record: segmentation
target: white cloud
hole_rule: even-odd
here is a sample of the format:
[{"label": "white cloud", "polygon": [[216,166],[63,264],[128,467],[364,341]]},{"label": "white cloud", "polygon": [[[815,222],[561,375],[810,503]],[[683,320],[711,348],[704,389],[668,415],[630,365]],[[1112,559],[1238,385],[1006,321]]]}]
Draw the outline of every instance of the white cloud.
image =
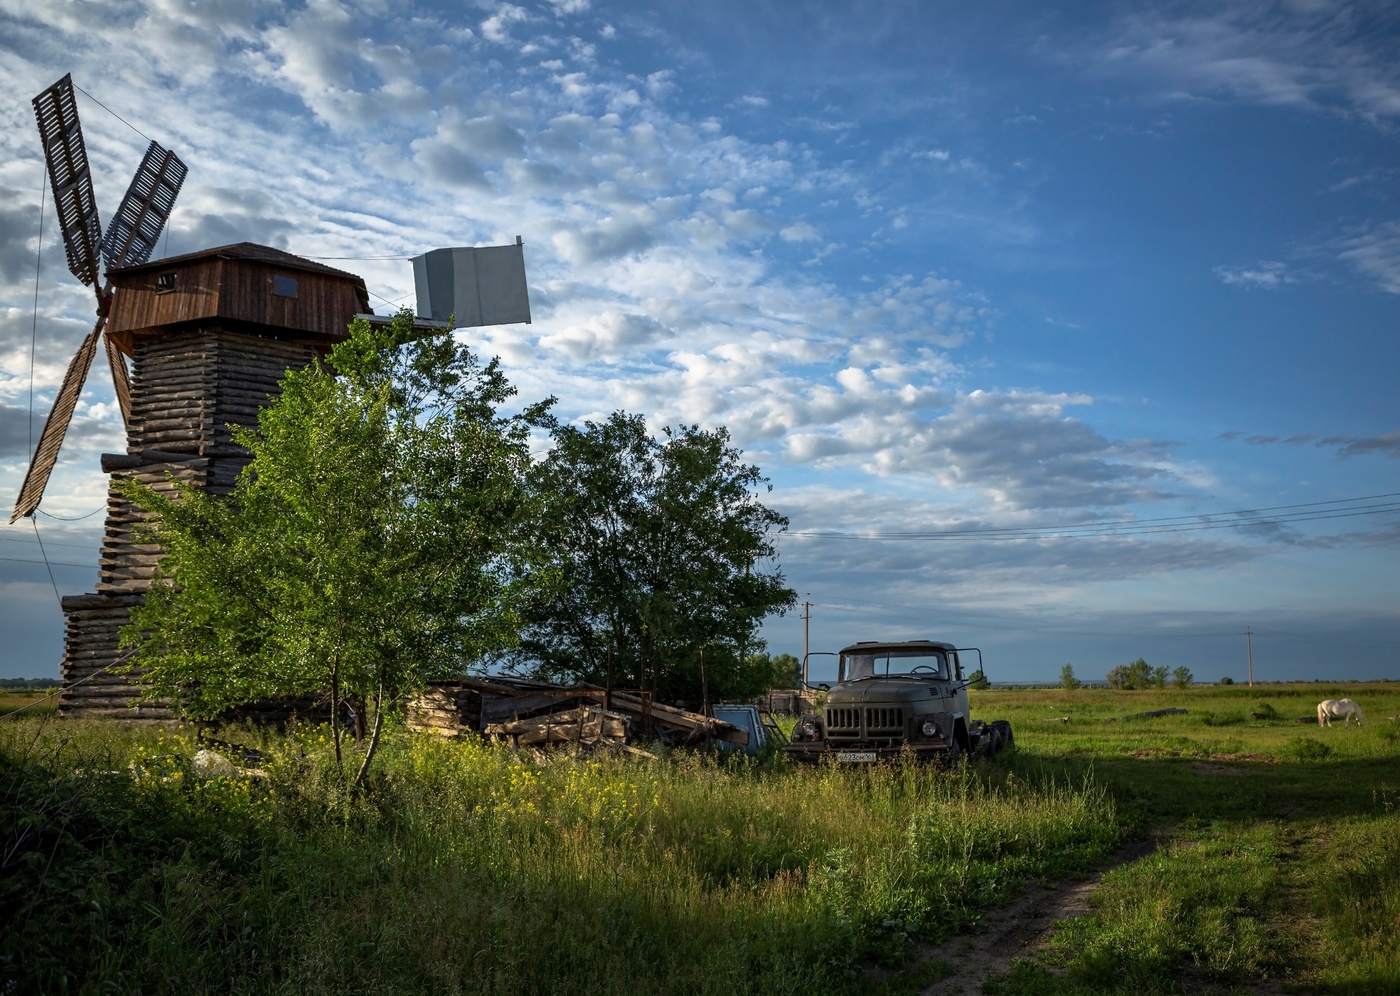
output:
[{"label": "white cloud", "polygon": [[1389,293],[1400,294],[1400,222],[1390,222],[1373,227],[1362,233],[1345,238],[1338,243],[1338,258],[1355,268],[1358,272],[1374,281],[1379,288]]},{"label": "white cloud", "polygon": [[779,232],[780,236],[784,241],[796,243],[816,241],[820,241],[821,236],[817,229],[808,222],[803,221],[783,227]]},{"label": "white cloud", "polygon": [[1092,65],[1101,73],[1151,80],[1163,100],[1216,99],[1325,110],[1356,115],[1377,123],[1400,118],[1400,66],[1389,51],[1390,33],[1369,31],[1367,18],[1350,5],[1323,5],[1285,10],[1271,4],[1241,4],[1217,8],[1208,15],[1135,14],[1122,18],[1101,43]]},{"label": "white cloud", "polygon": [[502,3],[493,14],[481,23],[481,33],[487,40],[499,44],[503,44],[511,40],[509,32],[512,25],[528,21],[531,17],[524,8],[508,3]]},{"label": "white cloud", "polygon": [[1215,272],[1225,284],[1257,288],[1276,289],[1285,284],[1294,283],[1296,278],[1288,271],[1286,264],[1276,261],[1260,261],[1252,265],[1231,267],[1222,265],[1215,268]]}]

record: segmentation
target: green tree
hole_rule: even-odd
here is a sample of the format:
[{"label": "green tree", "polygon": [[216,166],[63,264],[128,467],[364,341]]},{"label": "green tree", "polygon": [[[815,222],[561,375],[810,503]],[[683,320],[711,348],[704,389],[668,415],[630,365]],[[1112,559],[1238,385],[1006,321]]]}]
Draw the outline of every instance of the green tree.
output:
[{"label": "green tree", "polygon": [[1118,665],[1109,671],[1106,677],[1106,681],[1111,688],[1122,690],[1132,688],[1132,676],[1128,666]]},{"label": "green tree", "polygon": [[1081,681],[1075,676],[1072,664],[1067,663],[1061,668],[1060,681],[1061,687],[1067,690],[1073,690],[1081,687]]},{"label": "green tree", "polygon": [[[355,782],[357,788],[368,770],[388,699],[433,677],[461,674],[464,664],[516,642],[520,605],[541,578],[519,533],[530,512],[528,433],[549,421],[548,402],[506,417],[498,409],[514,392],[493,361],[484,367],[447,332],[415,337],[411,313],[401,312],[387,328],[356,321],[327,361],[285,375],[280,396],[260,411],[257,429],[235,429],[235,438],[253,457],[226,500],[180,484],[163,490],[128,481],[121,490],[150,512],[151,537],[168,551],[148,597],[122,634],[152,696],[174,698],[191,717],[212,718],[234,705],[267,697],[326,693],[336,716],[345,701],[376,700],[375,732]],[[341,757],[341,726],[336,723],[335,748]]]},{"label": "green tree", "polygon": [[983,671],[980,668],[973,671],[968,675],[967,682],[967,687],[974,689],[982,690],[989,689],[991,686]]},{"label": "green tree", "polygon": [[788,689],[800,688],[801,680],[801,661],[795,656],[788,653],[775,654],[771,659],[771,688]]},{"label": "green tree", "polygon": [[543,504],[537,527],[539,544],[550,552],[563,583],[557,593],[532,605],[521,648],[520,665],[547,675],[654,688],[666,699],[701,700],[700,650],[711,700],[752,696],[766,690],[772,673],[748,665],[762,619],[795,605],[796,593],[787,587],[775,559],[774,536],[786,528],[787,520],[761,503],[756,492],[768,485],[757,467],[745,464],[723,428],[707,431],[691,426],[664,430],[662,439],[651,436],[642,417],[616,412],[604,422],[554,428],[553,448],[537,467],[532,479]]},{"label": "green tree", "polygon": [[1182,689],[1187,688],[1192,684],[1194,677],[1191,671],[1186,666],[1178,666],[1173,670],[1172,675],[1173,684],[1178,688]]},{"label": "green tree", "polygon": [[1160,665],[1152,668],[1151,678],[1149,683],[1151,687],[1162,689],[1166,687],[1170,672],[1168,668],[1164,665]]},{"label": "green tree", "polygon": [[1143,658],[1139,658],[1127,665],[1128,675],[1127,689],[1144,689],[1152,686],[1154,676],[1152,668]]}]

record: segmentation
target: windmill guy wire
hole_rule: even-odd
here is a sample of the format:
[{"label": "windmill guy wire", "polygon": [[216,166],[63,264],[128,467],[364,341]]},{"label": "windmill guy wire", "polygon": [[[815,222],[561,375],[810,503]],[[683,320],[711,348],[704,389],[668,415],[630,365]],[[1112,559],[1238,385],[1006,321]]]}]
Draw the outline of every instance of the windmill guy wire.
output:
[{"label": "windmill guy wire", "polygon": [[45,565],[56,597],[61,605],[62,597],[57,587],[56,581],[39,533],[36,519],[31,516],[30,520],[34,530],[36,541],[38,542],[43,560]]},{"label": "windmill guy wire", "polygon": [[148,142],[154,141],[139,129],[81,87],[74,83],[72,88],[82,93],[99,106],[125,124]]}]

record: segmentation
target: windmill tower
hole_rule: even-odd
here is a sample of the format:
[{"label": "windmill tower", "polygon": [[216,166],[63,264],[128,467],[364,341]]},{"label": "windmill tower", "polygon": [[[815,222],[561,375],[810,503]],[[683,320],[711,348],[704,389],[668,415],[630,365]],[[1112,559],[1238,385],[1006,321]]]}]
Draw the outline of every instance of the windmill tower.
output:
[{"label": "windmill tower", "polygon": [[[356,314],[370,311],[362,278],[269,247],[242,243],[148,263],[186,171],[177,157],[153,143],[104,238],[101,232],[70,77],[65,77],[34,100],[70,267],[76,277],[98,290],[98,320],[71,362],[41,437],[10,522],[37,510],[100,338],[104,341],[127,433],[126,453],[102,455],[102,466],[115,480],[134,476],[160,488],[171,479],[226,494],[250,457],[233,443],[228,425],[255,426],[258,409],[276,394],[285,371],[304,366],[342,339]],[[66,623],[60,715],[100,715],[155,719],[170,717],[163,703],[131,704],[140,693],[139,676],[113,672],[126,656],[118,647],[118,632],[147,592],[161,552],[158,547],[138,544],[133,533],[142,515],[111,487],[96,592],[61,599]],[[106,282],[99,284],[98,248],[106,265]]]}]

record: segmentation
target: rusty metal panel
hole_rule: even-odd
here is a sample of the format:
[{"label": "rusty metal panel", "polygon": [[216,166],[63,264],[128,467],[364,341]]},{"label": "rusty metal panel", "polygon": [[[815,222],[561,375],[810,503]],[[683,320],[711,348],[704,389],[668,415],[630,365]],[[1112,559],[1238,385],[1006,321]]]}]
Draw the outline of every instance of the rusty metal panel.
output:
[{"label": "rusty metal panel", "polygon": [[434,250],[413,259],[418,317],[443,322],[451,318],[454,328],[531,322],[522,244],[518,239],[515,245],[483,247],[460,247]]},{"label": "rusty metal panel", "polygon": [[101,236],[101,229],[70,73],[33,99],[33,103],[70,270],[83,284],[94,285],[98,279],[97,249]]},{"label": "rusty metal panel", "polygon": [[152,141],[116,213],[102,238],[101,250],[107,269],[144,264],[152,255],[187,173],[187,167],[176,155]]}]

